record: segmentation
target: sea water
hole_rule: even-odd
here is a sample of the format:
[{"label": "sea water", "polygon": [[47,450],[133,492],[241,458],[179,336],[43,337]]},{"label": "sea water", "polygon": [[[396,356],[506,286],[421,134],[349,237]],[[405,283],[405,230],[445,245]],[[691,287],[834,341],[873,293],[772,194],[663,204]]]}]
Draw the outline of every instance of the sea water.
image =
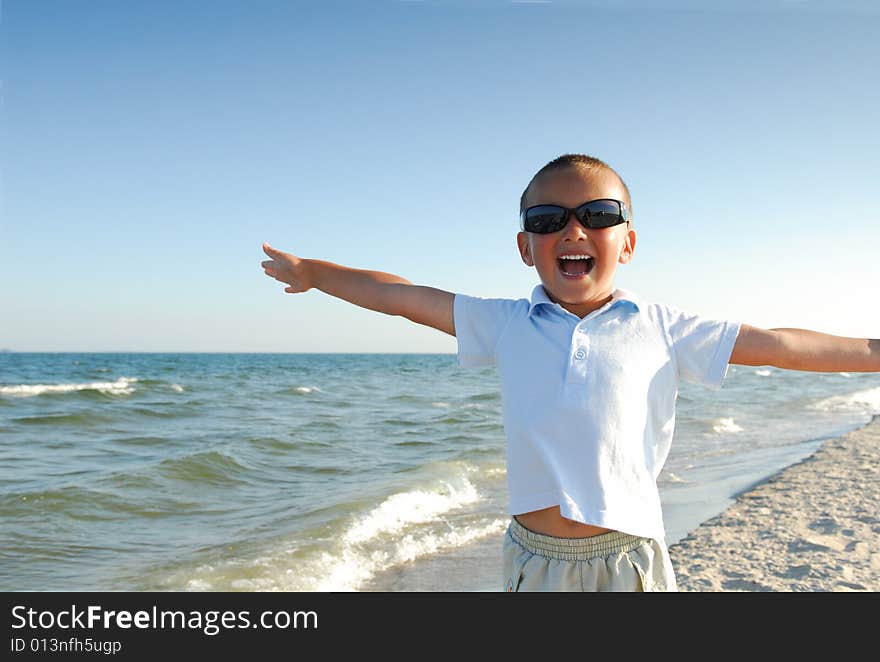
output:
[{"label": "sea water", "polygon": [[[0,589],[51,591],[86,590],[143,591],[493,590],[499,581],[501,539],[508,520],[502,408],[496,368],[460,370],[453,354],[269,354],[9,353],[0,353]],[[822,374],[732,365],[720,391],[683,383],[679,394],[673,447],[659,481],[669,545],[726,507],[737,493],[814,451],[825,440],[866,424],[880,409],[880,375],[859,373]]]}]

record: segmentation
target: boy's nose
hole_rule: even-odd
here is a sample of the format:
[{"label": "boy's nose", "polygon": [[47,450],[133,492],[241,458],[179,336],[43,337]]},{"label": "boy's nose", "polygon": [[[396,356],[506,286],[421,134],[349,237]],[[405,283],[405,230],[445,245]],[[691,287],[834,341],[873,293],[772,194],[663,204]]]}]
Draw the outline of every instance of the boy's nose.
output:
[{"label": "boy's nose", "polygon": [[586,236],[589,230],[581,224],[574,212],[569,212],[566,224],[562,230],[563,234],[569,234],[573,233],[577,235],[582,235]]}]

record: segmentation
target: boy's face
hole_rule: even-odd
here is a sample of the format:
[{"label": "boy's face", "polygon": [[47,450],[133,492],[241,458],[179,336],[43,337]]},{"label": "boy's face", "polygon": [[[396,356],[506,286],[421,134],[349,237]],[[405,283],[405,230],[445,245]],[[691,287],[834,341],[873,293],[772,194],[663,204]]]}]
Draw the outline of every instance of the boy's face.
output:
[{"label": "boy's face", "polygon": [[[570,214],[567,224],[561,231],[548,234],[520,232],[516,235],[521,257],[526,265],[535,266],[548,297],[565,309],[581,318],[610,301],[617,265],[629,262],[632,257],[637,235],[627,223],[601,229],[588,229],[582,226],[574,214]],[[574,208],[588,201],[603,198],[626,200],[624,189],[618,178],[611,172],[587,172],[573,167],[546,173],[534,182],[528,194],[527,205],[553,204]],[[560,262],[560,255],[585,254],[593,258],[586,261],[586,273],[571,277],[563,272],[563,266],[572,262]]]}]

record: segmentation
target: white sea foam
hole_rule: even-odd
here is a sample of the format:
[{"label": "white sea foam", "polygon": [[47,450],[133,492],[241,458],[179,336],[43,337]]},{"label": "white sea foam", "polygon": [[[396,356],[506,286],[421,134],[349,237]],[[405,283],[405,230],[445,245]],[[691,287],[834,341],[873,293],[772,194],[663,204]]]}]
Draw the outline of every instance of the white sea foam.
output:
[{"label": "white sea foam", "polygon": [[418,532],[405,535],[396,541],[388,550],[377,550],[359,549],[355,546],[344,547],[339,554],[324,553],[315,568],[318,572],[313,585],[305,590],[324,591],[350,591],[357,590],[379,572],[431,554],[458,548],[471,542],[490,535],[500,534],[508,524],[508,520],[495,519],[486,523],[436,532],[432,531]]},{"label": "white sea foam", "polygon": [[360,589],[378,573],[432,554],[448,552],[485,537],[502,533],[510,520],[494,518],[458,528],[447,527],[443,530],[419,530],[405,535],[383,547],[351,545],[344,545],[332,552],[326,551],[303,557],[295,554],[296,549],[278,550],[256,558],[237,558],[214,564],[203,564],[190,571],[177,571],[165,579],[164,584],[173,589],[183,583],[184,590],[197,591],[239,590],[262,591],[355,591]]},{"label": "white sea foam", "polygon": [[[210,591],[214,590],[212,584],[202,579],[192,579],[187,582],[187,590],[194,591]],[[200,569],[204,572],[204,567]]]},{"label": "white sea foam", "polygon": [[847,394],[829,397],[807,406],[808,408],[827,412],[844,411],[861,412],[870,415],[880,414],[880,388],[875,388]]},{"label": "white sea foam", "polygon": [[307,394],[313,392],[321,392],[321,389],[315,386],[308,387],[304,386],[302,386],[295,388],[296,392]]},{"label": "white sea foam", "polygon": [[685,483],[690,482],[682,478],[676,474],[672,472],[663,472],[662,477],[666,482],[673,483]]},{"label": "white sea foam", "polygon": [[744,429],[735,423],[733,418],[720,418],[714,420],[713,423],[712,430],[716,433],[733,433],[740,432]]},{"label": "white sea foam", "polygon": [[393,564],[408,562],[447,549],[459,548],[478,539],[504,531],[510,520],[497,518],[485,524],[454,529],[437,534],[433,533],[426,533],[422,535],[406,535],[396,546],[396,554],[392,555]]},{"label": "white sea foam", "polygon": [[466,464],[445,480],[435,480],[432,486],[392,494],[374,508],[354,519],[340,537],[338,545],[328,550],[307,552],[292,546],[273,550],[256,558],[233,558],[217,564],[203,564],[188,572],[180,571],[165,580],[168,586],[183,584],[187,590],[223,590],[232,589],[262,591],[357,591],[378,573],[428,555],[452,550],[484,537],[502,533],[510,520],[489,517],[463,524],[452,525],[445,517],[479,500],[480,494],[467,476],[480,470]]},{"label": "white sea foam", "polygon": [[113,382],[70,383],[56,384],[28,384],[12,386],[0,386],[0,395],[5,395],[19,397],[31,397],[49,393],[62,393],[85,390],[96,390],[103,393],[113,395],[130,395],[136,389],[132,385],[137,382],[137,378],[122,377]]},{"label": "white sea foam", "polygon": [[380,535],[395,534],[410,524],[428,522],[449,511],[477,501],[480,497],[473,484],[465,477],[461,477],[457,485],[446,481],[441,487],[431,490],[415,490],[392,495],[361,519],[355,522],[343,535],[343,540],[346,544],[363,543]]},{"label": "white sea foam", "polygon": [[758,370],[757,370],[753,373],[759,376],[769,376],[772,374],[770,370],[762,369]]}]

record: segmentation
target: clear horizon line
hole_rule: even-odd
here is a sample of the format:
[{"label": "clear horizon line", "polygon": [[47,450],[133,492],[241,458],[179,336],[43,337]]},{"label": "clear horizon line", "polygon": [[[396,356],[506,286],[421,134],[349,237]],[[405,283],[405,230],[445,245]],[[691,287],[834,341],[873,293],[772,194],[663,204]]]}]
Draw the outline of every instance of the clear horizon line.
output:
[{"label": "clear horizon line", "polygon": [[299,354],[309,354],[322,355],[326,354],[353,355],[399,355],[403,354],[422,355],[444,355],[455,356],[457,352],[372,352],[368,351],[360,352],[345,352],[325,351],[303,352],[268,351],[196,351],[192,350],[158,351],[134,350],[22,350],[0,349],[0,353],[39,354]]}]

